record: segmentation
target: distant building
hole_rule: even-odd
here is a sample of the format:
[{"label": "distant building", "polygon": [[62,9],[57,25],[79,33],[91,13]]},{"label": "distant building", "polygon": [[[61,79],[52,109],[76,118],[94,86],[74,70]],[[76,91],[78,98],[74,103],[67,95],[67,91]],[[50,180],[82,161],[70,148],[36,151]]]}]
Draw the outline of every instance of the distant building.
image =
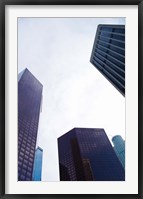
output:
[{"label": "distant building", "polygon": [[31,181],[32,179],[33,167],[37,137],[38,128],[39,122],[39,118],[41,106],[42,94],[43,85],[36,79],[28,69],[23,70],[20,74],[19,72],[18,81],[18,180],[21,181]]},{"label": "distant building", "polygon": [[43,153],[43,149],[42,149],[39,147],[38,146],[35,152],[34,165],[33,169],[33,173],[32,180],[35,181],[41,181],[42,169],[42,161]]},{"label": "distant building", "polygon": [[98,25],[98,26],[94,42],[91,56],[90,61],[99,71],[105,77],[106,77],[122,95],[125,96],[125,26],[123,25]]},{"label": "distant building", "polygon": [[89,128],[75,128],[58,138],[58,143],[59,163],[60,177],[60,181],[125,181],[125,173],[123,168],[104,130],[105,129]]},{"label": "distant building", "polygon": [[112,140],[112,141],[114,145],[114,149],[121,163],[125,170],[125,142],[120,135],[117,135],[113,137]]}]

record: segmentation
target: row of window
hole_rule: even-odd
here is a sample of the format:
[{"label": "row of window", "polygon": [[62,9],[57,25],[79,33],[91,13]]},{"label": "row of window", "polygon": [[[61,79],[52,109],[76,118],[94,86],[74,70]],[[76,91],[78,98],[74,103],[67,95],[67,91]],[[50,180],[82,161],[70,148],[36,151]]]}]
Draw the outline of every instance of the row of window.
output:
[{"label": "row of window", "polygon": [[31,176],[31,172],[28,171],[24,169],[19,169],[19,174],[21,174],[30,178]]},{"label": "row of window", "polygon": [[117,78],[116,80],[107,70],[104,70],[106,69],[102,67],[98,62],[93,60],[93,65],[94,63],[96,67],[97,65],[97,67],[104,75],[104,76],[108,77],[106,78],[110,80],[108,81],[112,81],[113,84],[119,89],[121,89],[119,90],[123,93],[125,93],[125,86],[123,85],[118,81],[117,82]]},{"label": "row of window", "polygon": [[20,176],[19,174],[18,180],[21,181],[31,181],[31,178],[28,177],[22,174]]},{"label": "row of window", "polygon": [[97,38],[101,41],[106,42],[108,42],[106,43],[112,44],[116,46],[124,49],[125,47],[125,43],[119,42],[120,41],[111,40],[110,38],[102,37],[101,36]]},{"label": "row of window", "polygon": [[19,151],[19,156],[24,157],[26,159],[30,158],[28,157],[33,158],[34,156],[33,150],[31,154],[31,151],[26,151],[28,150],[24,151],[21,149],[20,153]]},{"label": "row of window", "polygon": [[25,152],[26,151],[30,152],[31,150],[31,153],[34,153],[35,149],[35,146],[34,145],[28,146],[30,145],[27,145],[32,143],[26,143],[28,144],[23,143],[20,141],[18,143],[18,147],[20,150],[23,149],[22,151]]},{"label": "row of window", "polygon": [[[124,82],[125,80],[125,73],[123,73],[120,69],[119,71],[119,66],[116,66],[115,63],[111,62],[111,61],[104,58],[103,57],[103,56],[98,53],[96,53],[96,55],[94,59],[94,60],[100,64],[104,69],[105,67],[107,71],[108,70],[110,73],[111,74],[117,78],[118,79],[120,80],[118,81]],[[119,63],[120,67],[121,67],[121,66]]]},{"label": "row of window", "polygon": [[94,55],[96,56],[96,53],[100,54],[103,58],[107,59],[117,66],[118,66],[120,70],[120,67],[122,72],[123,70],[121,69],[125,68],[125,63],[122,62],[114,57],[110,55],[108,54],[110,53],[106,53],[101,50],[97,48],[96,47]]},{"label": "row of window", "polygon": [[121,61],[121,62],[125,63],[125,57],[119,54],[120,53],[115,53],[117,52],[110,50],[112,49],[106,48],[104,47],[98,44],[97,46],[96,44],[96,48],[100,50],[105,53],[107,53],[107,54],[112,56],[113,57],[117,60]]},{"label": "row of window", "polygon": [[105,27],[100,27],[100,31],[101,30],[109,32],[113,32],[118,33],[125,34],[125,29],[123,28],[119,28]]},{"label": "row of window", "polygon": [[119,76],[123,81],[125,78],[125,74],[124,70],[125,66],[123,64],[119,63],[118,62],[118,66],[115,62],[117,61],[115,60],[114,60],[110,57],[108,55],[105,57],[104,58],[98,50],[95,54],[94,59],[95,60],[100,63],[102,67],[106,67],[108,71],[108,67],[110,71],[116,74],[117,72],[117,76]]},{"label": "row of window", "polygon": [[28,144],[28,146],[34,149],[35,143],[33,140],[26,139],[28,140],[22,139],[20,136],[18,139],[19,143],[23,143],[24,145]]},{"label": "row of window", "polygon": [[122,41],[123,43],[125,40],[125,35],[121,35],[113,34],[114,33],[102,32],[102,30],[99,34],[99,35],[104,37],[113,39]]},{"label": "row of window", "polygon": [[33,168],[33,163],[26,160],[23,160],[23,162],[19,160],[18,161],[18,167],[20,167],[20,169],[23,165],[27,165],[27,167]]},{"label": "row of window", "polygon": [[98,44],[100,44],[100,46],[111,49],[111,50],[120,54],[124,56],[125,56],[125,49],[119,48],[117,47],[119,46],[110,45],[109,43],[101,41],[102,40],[98,40],[97,43]]},{"label": "row of window", "polygon": [[29,143],[30,145],[31,147],[31,144],[34,148],[35,147],[36,137],[35,136],[31,137],[30,135],[19,133],[18,138],[19,141],[25,143],[23,144]]},{"label": "row of window", "polygon": [[21,157],[20,155],[18,158],[18,161],[23,162],[25,164],[29,164],[29,163],[33,164],[33,160],[34,162],[33,158],[30,157],[26,158],[26,156]]},{"label": "row of window", "polygon": [[20,131],[21,129],[25,131],[26,132],[31,132],[32,135],[34,133],[37,132],[37,126],[31,127],[33,126],[28,127],[27,125],[20,123],[19,122],[18,127]]},{"label": "row of window", "polygon": [[[39,124],[37,123],[39,122],[35,121],[35,117],[34,120],[32,117],[30,121],[29,120],[25,120],[23,117],[23,116],[22,112],[21,115],[19,112],[19,115],[18,120],[20,124],[24,124],[24,126],[26,126],[31,127],[29,126],[35,127],[35,125]],[[21,118],[22,118],[22,119],[21,120]]]}]

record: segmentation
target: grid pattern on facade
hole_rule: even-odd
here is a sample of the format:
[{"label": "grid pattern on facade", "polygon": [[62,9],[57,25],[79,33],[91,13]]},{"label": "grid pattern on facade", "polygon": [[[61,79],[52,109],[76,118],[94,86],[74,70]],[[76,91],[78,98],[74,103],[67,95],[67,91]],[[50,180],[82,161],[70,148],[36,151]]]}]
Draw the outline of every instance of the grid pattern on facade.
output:
[{"label": "grid pattern on facade", "polygon": [[120,91],[122,95],[125,95],[125,26],[123,25],[98,25],[92,52],[90,61],[107,79]]},{"label": "grid pattern on facade", "polygon": [[42,89],[43,87],[41,83],[30,73],[28,69],[25,69],[22,75],[19,79],[18,86],[18,180],[21,181],[28,181],[32,180],[33,165],[35,152],[35,148],[36,144],[38,127],[40,110],[41,103]]},{"label": "grid pattern on facade", "polygon": [[[124,170],[117,156],[114,151],[112,146],[104,130],[105,129],[82,128],[75,128],[70,131],[59,138],[58,137],[59,160],[59,165],[61,164],[66,167],[66,171],[69,177],[68,181],[93,181],[91,180],[98,181],[121,181],[125,180],[125,175]],[[60,175],[60,180],[65,180],[64,177]]]},{"label": "grid pattern on facade", "polygon": [[73,129],[71,133],[67,133],[59,138],[58,139],[58,145],[59,161],[60,176],[60,180],[65,181],[65,180],[70,181],[75,181],[77,180],[75,167],[74,165],[74,161],[73,157],[72,152],[71,140],[75,138],[76,140],[76,135],[74,130]]}]

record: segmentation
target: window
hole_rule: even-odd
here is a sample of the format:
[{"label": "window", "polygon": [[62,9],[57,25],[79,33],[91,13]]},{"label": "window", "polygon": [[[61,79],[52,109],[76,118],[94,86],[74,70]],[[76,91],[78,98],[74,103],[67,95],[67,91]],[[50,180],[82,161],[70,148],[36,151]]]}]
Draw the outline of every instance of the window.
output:
[{"label": "window", "polygon": [[29,172],[27,172],[27,176],[30,177],[31,177],[31,173]]},{"label": "window", "polygon": [[116,28],[115,30],[114,28],[114,32],[119,33],[125,34],[125,29]]},{"label": "window", "polygon": [[125,44],[114,40],[111,40],[111,44],[115,45],[122,48],[125,48]]},{"label": "window", "polygon": [[25,180],[25,177],[22,173],[21,178],[21,180]]},{"label": "window", "polygon": [[[33,170],[31,169],[33,168],[29,167],[26,169],[30,172]],[[29,165],[30,165],[30,164],[29,163]]]},{"label": "window", "polygon": [[26,174],[26,170],[24,169],[23,168],[21,172],[24,176]]},{"label": "window", "polygon": [[28,162],[28,161],[24,159],[24,163],[27,164]]},{"label": "window", "polygon": [[113,28],[109,27],[102,27],[102,30],[105,31],[112,32],[113,30]]}]

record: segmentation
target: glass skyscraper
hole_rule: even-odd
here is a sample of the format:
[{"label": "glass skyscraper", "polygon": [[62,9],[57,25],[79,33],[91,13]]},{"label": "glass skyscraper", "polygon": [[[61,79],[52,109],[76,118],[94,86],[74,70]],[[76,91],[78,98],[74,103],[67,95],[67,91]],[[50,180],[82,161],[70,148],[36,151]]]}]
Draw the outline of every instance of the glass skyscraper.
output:
[{"label": "glass skyscraper", "polygon": [[125,26],[123,25],[98,25],[98,26],[94,42],[91,56],[90,61],[100,72],[103,75],[110,81],[123,96],[125,96]]},{"label": "glass skyscraper", "polygon": [[35,181],[41,181],[42,167],[42,161],[43,153],[43,149],[38,146],[35,152],[34,165],[33,169],[33,173],[32,180]]},{"label": "glass skyscraper", "polygon": [[125,181],[125,173],[124,169],[121,164],[104,130],[105,129],[91,128],[75,128],[58,138],[58,146],[59,160],[60,180],[63,181]]},{"label": "glass skyscraper", "polygon": [[114,149],[120,161],[124,168],[125,168],[125,142],[120,135],[117,135],[113,137],[112,140],[112,141],[114,145]]},{"label": "glass skyscraper", "polygon": [[38,81],[28,69],[23,70],[20,74],[19,72],[18,81],[18,180],[21,181],[31,181],[32,179],[33,167],[37,137],[38,128],[39,122],[39,118],[41,106],[42,92],[43,88],[42,84]]}]

